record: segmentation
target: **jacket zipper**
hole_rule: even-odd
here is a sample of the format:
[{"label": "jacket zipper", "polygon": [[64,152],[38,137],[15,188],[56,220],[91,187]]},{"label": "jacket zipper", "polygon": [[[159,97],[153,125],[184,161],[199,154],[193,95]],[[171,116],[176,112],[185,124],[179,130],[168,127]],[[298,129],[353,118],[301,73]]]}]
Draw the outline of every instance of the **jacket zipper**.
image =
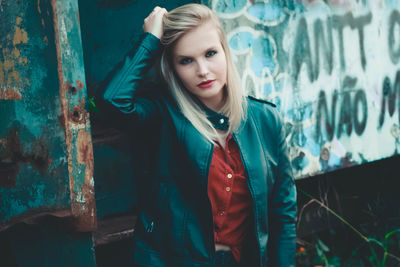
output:
[{"label": "jacket zipper", "polygon": [[256,241],[258,249],[259,259],[260,266],[264,266],[262,264],[262,260],[260,250],[259,240],[258,225],[256,213],[256,207],[255,202],[254,191],[250,181],[247,165],[243,157],[243,155],[240,144],[238,141],[236,134],[233,133],[232,136],[237,144],[238,144],[241,157],[242,163],[243,164],[247,174],[247,184],[249,187],[251,193],[252,199],[253,208],[254,212],[253,213],[254,215],[255,231],[257,242]]}]

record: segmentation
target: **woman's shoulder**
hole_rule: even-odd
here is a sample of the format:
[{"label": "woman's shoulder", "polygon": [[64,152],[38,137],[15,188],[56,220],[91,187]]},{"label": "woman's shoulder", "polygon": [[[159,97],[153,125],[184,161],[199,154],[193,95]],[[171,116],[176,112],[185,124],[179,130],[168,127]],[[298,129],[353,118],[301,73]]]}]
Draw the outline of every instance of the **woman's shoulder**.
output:
[{"label": "woman's shoulder", "polygon": [[260,99],[250,95],[247,96],[248,107],[254,111],[259,111],[264,113],[267,112],[277,113],[278,111],[276,104],[273,103],[269,101],[262,99]]},{"label": "woman's shoulder", "polygon": [[266,104],[272,107],[276,108],[276,105],[273,103],[263,99],[260,99],[250,95],[247,96],[247,97],[249,101],[249,102],[256,103]]},{"label": "woman's shoulder", "polygon": [[277,126],[282,123],[281,122],[281,116],[276,105],[276,104],[266,100],[257,98],[254,97],[249,95],[250,96],[247,96],[248,115],[252,114],[251,115],[255,120],[260,122],[260,123],[264,124],[265,120],[266,121],[270,122],[265,126],[273,126],[273,125]]}]

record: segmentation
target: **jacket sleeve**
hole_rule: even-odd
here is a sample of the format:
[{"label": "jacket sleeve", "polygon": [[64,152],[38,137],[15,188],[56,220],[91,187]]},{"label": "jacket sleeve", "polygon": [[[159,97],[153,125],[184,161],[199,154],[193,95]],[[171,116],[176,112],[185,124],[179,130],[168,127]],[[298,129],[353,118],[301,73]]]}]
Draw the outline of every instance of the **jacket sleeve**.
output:
[{"label": "jacket sleeve", "polygon": [[291,164],[288,155],[288,150],[285,132],[280,115],[276,111],[277,119],[277,135],[278,139],[277,144],[278,165],[273,189],[270,200],[270,214],[269,218],[270,226],[270,237],[268,247],[269,266],[280,266],[284,267],[295,266],[296,234],[296,229],[295,225],[296,221],[297,205],[297,197],[296,188],[292,172]]},{"label": "jacket sleeve", "polygon": [[[150,120],[159,114],[159,110],[154,100],[157,96],[151,97],[139,97],[139,86],[142,86],[143,78],[152,66],[157,56],[161,46],[158,38],[149,33],[145,33],[136,47],[125,57],[123,62],[115,71],[102,94],[103,99],[115,109],[126,119],[132,119],[142,121]],[[149,88],[145,88],[143,89],[150,90]]]}]

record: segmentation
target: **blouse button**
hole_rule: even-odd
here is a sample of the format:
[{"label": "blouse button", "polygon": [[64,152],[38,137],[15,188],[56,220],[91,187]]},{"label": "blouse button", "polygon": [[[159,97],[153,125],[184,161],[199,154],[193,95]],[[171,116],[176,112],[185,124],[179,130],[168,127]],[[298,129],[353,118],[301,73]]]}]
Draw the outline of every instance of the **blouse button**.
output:
[{"label": "blouse button", "polygon": [[227,178],[231,179],[233,177],[231,173],[230,172],[227,176]]},{"label": "blouse button", "polygon": [[223,124],[224,123],[224,119],[222,117],[219,121],[220,124]]},{"label": "blouse button", "polygon": [[230,187],[226,187],[226,191],[228,192],[232,189]]}]

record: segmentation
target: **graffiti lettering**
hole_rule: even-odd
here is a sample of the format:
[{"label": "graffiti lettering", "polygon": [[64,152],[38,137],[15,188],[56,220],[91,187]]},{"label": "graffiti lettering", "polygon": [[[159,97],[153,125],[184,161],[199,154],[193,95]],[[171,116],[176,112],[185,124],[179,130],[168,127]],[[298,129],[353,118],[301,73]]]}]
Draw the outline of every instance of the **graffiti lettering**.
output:
[{"label": "graffiti lettering", "polygon": [[[386,110],[386,106],[388,106],[388,109],[390,117],[392,117],[395,111],[396,101],[396,95],[398,99],[397,103],[399,111],[399,123],[400,121],[400,71],[397,71],[393,88],[392,87],[389,77],[385,77],[382,87],[382,93],[381,110],[379,118],[378,129],[379,129],[383,126],[385,118]],[[387,105],[385,104],[388,103]]]},{"label": "graffiti lettering", "polygon": [[364,27],[370,23],[372,19],[372,15],[370,12],[366,15],[357,17],[353,17],[353,14],[350,12],[348,12],[344,15],[335,15],[332,17],[333,23],[333,27],[337,29],[339,40],[339,47],[340,65],[342,70],[346,70],[346,65],[344,53],[344,48],[343,29],[348,26],[352,29],[357,29],[359,37],[360,59],[362,67],[364,71],[366,66],[366,61],[364,43]]},{"label": "graffiti lettering", "polygon": [[301,18],[297,26],[297,32],[294,44],[293,62],[294,80],[297,81],[302,64],[306,64],[309,80],[312,82],[318,78],[320,69],[320,51],[322,51],[326,64],[328,74],[331,74],[333,66],[333,53],[334,49],[333,45],[332,28],[336,29],[338,36],[338,46],[340,65],[342,70],[346,70],[346,63],[344,51],[344,42],[343,31],[346,26],[353,30],[356,29],[358,33],[360,57],[360,63],[364,72],[367,64],[364,45],[364,29],[372,20],[372,13],[357,17],[354,17],[350,11],[344,15],[336,15],[327,18],[325,25],[326,31],[324,29],[322,20],[318,19],[313,23],[313,26],[315,38],[314,46],[315,56],[315,62],[312,61],[313,56],[311,50],[310,39],[308,33],[308,26],[305,18]]},{"label": "graffiti lettering", "polygon": [[339,121],[337,132],[337,138],[340,138],[344,129],[347,134],[349,137],[352,131],[352,120],[351,99],[350,90],[354,87],[356,80],[355,78],[351,79],[353,78],[346,77],[343,83],[344,90],[343,90],[341,98],[342,99],[340,112]]},{"label": "graffiti lettering", "polygon": [[325,64],[328,74],[332,74],[333,64],[333,44],[332,31],[331,20],[329,17],[327,20],[327,40],[325,37],[322,20],[317,19],[314,24],[315,46],[315,67],[314,71],[315,75],[315,79],[318,79],[319,74],[320,62],[320,47],[324,48],[323,49],[322,54],[324,56],[324,60]]},{"label": "graffiti lettering", "polygon": [[316,120],[316,137],[318,141],[322,136],[322,132],[321,125],[324,120],[325,122],[325,128],[328,140],[330,141],[333,139],[336,129],[336,137],[339,139],[344,131],[349,137],[354,129],[357,135],[361,135],[365,131],[368,114],[367,99],[364,90],[360,89],[355,90],[354,88],[358,79],[346,76],[342,85],[343,90],[340,94],[340,106],[338,123],[336,126],[336,111],[339,98],[339,94],[338,90],[334,90],[332,97],[330,113],[329,114],[325,91],[321,91],[319,95],[317,107]]},{"label": "graffiti lettering", "polygon": [[298,25],[297,30],[297,34],[295,39],[293,59],[294,79],[297,81],[300,70],[303,63],[307,65],[308,77],[310,81],[314,81],[313,69],[312,64],[311,53],[310,42],[308,34],[308,27],[305,18],[301,18]]},{"label": "graffiti lettering", "polygon": [[395,37],[396,37],[395,30],[395,28],[396,24],[399,31],[400,25],[400,15],[399,11],[395,10],[393,10],[390,16],[389,21],[389,32],[388,37],[389,55],[391,60],[393,64],[397,64],[399,62],[400,56],[400,42],[398,43],[396,48]]},{"label": "graffiti lettering", "polygon": [[[223,21],[234,57],[242,76],[242,86],[247,94],[270,100],[275,103],[283,114],[287,128],[290,153],[296,176],[301,177],[338,168],[343,168],[355,163],[360,164],[396,154],[400,151],[399,131],[400,119],[400,9],[397,1],[384,1],[383,6],[373,1],[313,1],[293,0],[287,1],[239,0],[212,0],[212,6]],[[378,150],[369,147],[370,141],[378,138],[382,144]],[[226,3],[235,1],[239,4],[230,9]]]},{"label": "graffiti lettering", "polygon": [[325,124],[325,128],[327,133],[328,139],[330,142],[332,140],[334,135],[335,125],[336,105],[338,97],[338,92],[336,89],[333,93],[332,97],[331,108],[331,113],[329,116],[327,102],[325,92],[323,91],[320,92],[318,99],[316,118],[316,139],[319,141],[322,135],[321,132],[321,123],[324,118]]},{"label": "graffiti lettering", "polygon": [[[366,95],[364,91],[360,90],[359,89],[356,93],[353,106],[354,108],[354,121],[353,119],[356,134],[360,136],[361,136],[365,129],[367,121],[368,113],[368,108]],[[363,115],[361,120],[360,122],[358,117],[359,111],[359,107],[361,104],[361,114]]]}]

